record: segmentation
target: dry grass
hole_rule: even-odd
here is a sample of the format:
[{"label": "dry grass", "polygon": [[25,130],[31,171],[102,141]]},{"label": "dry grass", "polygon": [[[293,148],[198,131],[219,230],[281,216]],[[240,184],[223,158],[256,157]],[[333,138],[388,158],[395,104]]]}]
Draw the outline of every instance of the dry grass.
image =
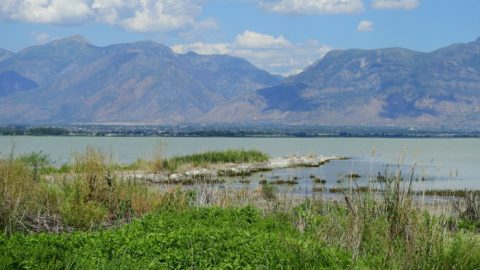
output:
[{"label": "dry grass", "polygon": [[235,207],[254,205],[290,222],[300,231],[311,236],[313,240],[326,246],[338,248],[352,254],[352,260],[361,263],[358,268],[429,269],[474,269],[480,265],[480,244],[479,236],[480,220],[480,197],[475,193],[461,197],[459,207],[451,207],[456,212],[433,215],[413,200],[416,195],[411,189],[414,169],[406,178],[399,170],[395,175],[385,177],[376,189],[354,187],[342,190],[345,199],[341,202],[327,201],[319,199],[296,200],[292,197],[277,192],[275,186],[267,182],[261,184],[258,190],[221,188],[204,183],[191,188],[176,187],[157,192],[146,184],[118,178],[112,171],[112,159],[96,148],[88,147],[84,153],[76,153],[70,174],[56,174],[50,177],[43,176],[36,178],[31,166],[21,160],[10,157],[0,161],[0,224],[7,235],[16,232],[89,230],[128,222],[133,218],[165,209],[176,211],[200,206]]},{"label": "dry grass", "polygon": [[0,226],[8,233],[19,231],[53,230],[90,229],[117,221],[127,221],[134,217],[138,217],[156,208],[161,203],[161,194],[152,192],[147,185],[131,181],[119,179],[111,170],[111,160],[101,151],[89,146],[84,153],[75,153],[71,173],[38,177],[33,168],[20,159],[11,158],[0,160]]}]

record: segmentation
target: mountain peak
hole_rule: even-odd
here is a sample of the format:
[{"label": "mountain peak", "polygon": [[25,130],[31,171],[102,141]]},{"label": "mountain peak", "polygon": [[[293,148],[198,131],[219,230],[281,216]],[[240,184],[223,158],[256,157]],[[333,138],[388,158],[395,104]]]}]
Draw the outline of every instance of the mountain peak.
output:
[{"label": "mountain peak", "polygon": [[69,42],[76,43],[85,44],[89,44],[89,42],[87,39],[80,35],[73,35],[75,36],[71,36],[63,38],[56,39],[51,42],[56,43],[64,43],[66,42],[71,43]]},{"label": "mountain peak", "polygon": [[166,53],[173,53],[173,50],[169,47],[160,43],[154,41],[148,40],[144,40],[142,41],[138,41],[131,43],[127,43],[124,45],[131,46],[141,49],[150,49],[159,50]]},{"label": "mountain peak", "polygon": [[479,43],[480,43],[480,37],[478,38],[477,38],[476,42]]}]

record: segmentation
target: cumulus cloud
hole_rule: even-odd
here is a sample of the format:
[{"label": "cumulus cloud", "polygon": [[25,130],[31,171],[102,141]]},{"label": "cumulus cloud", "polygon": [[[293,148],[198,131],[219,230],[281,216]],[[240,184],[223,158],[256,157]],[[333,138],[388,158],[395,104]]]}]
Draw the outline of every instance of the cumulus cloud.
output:
[{"label": "cumulus cloud", "polygon": [[363,0],[268,0],[265,1],[261,1],[260,4],[265,10],[272,12],[284,14],[343,14],[358,13],[364,10]]},{"label": "cumulus cloud", "polygon": [[219,28],[219,26],[216,20],[212,18],[207,18],[207,19],[200,21],[198,21],[189,27],[184,31],[178,33],[179,37],[180,37],[187,40],[200,40],[204,37],[206,32],[210,30],[215,30]]},{"label": "cumulus cloud", "polygon": [[241,34],[236,36],[236,44],[242,47],[249,48],[263,48],[280,47],[287,46],[291,43],[282,36],[275,37],[270,35],[262,34],[247,30]]},{"label": "cumulus cloud", "polygon": [[200,54],[228,54],[244,58],[260,68],[276,74],[287,75],[297,74],[305,68],[324,56],[331,48],[321,44],[318,41],[312,40],[297,44],[291,42],[282,36],[275,37],[270,35],[250,31],[246,31],[236,36],[232,43],[203,43],[199,42],[191,44],[183,44],[171,46],[173,50],[178,53],[185,53],[189,51],[193,51]]},{"label": "cumulus cloud", "polygon": [[69,1],[57,0],[3,0],[0,9],[0,16],[3,18],[14,21],[18,21],[40,23],[52,23],[75,24],[86,20],[90,16],[93,14],[88,1],[82,0],[73,0]]},{"label": "cumulus cloud", "polygon": [[373,23],[371,21],[363,20],[358,24],[357,31],[362,32],[366,32],[373,31]]},{"label": "cumulus cloud", "polygon": [[0,18],[12,21],[16,21],[38,23],[47,23],[64,25],[81,24],[91,20],[118,26],[131,31],[142,32],[167,31],[176,30],[199,23],[202,24],[211,24],[211,21],[196,21],[201,12],[203,0],[144,0],[140,1],[128,0],[17,0],[3,0],[0,9]]},{"label": "cumulus cloud", "polygon": [[414,9],[418,7],[420,3],[420,0],[373,0],[372,4],[373,8],[378,9]]},{"label": "cumulus cloud", "polygon": [[32,33],[32,35],[37,43],[40,44],[46,43],[52,40],[52,39],[48,33],[40,32],[34,32],[36,33]]},{"label": "cumulus cloud", "polygon": [[178,53],[186,53],[190,51],[197,52],[195,53],[207,55],[216,54],[227,54],[231,53],[231,45],[227,43],[212,43],[194,42],[196,43],[188,44],[180,44],[172,46],[172,50]]}]

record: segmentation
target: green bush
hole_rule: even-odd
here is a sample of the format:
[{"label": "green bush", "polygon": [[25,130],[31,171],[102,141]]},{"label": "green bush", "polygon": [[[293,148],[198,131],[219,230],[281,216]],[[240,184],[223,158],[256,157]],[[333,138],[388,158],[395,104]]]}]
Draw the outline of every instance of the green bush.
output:
[{"label": "green bush", "polygon": [[268,161],[269,157],[268,155],[264,153],[257,150],[228,150],[224,151],[212,151],[196,154],[185,156],[175,157],[168,159],[164,160],[163,168],[168,170],[173,171],[177,170],[180,166],[184,165],[189,164],[193,166],[198,166],[211,164],[226,163],[240,163],[257,162],[261,162]]},{"label": "green bush", "polygon": [[27,236],[17,235],[10,238],[0,237],[0,264],[7,269],[29,268],[42,269],[62,269],[69,268],[92,269],[118,268],[149,269],[183,269],[187,268],[202,269],[297,269],[350,268],[352,263],[350,254],[335,248],[324,246],[297,231],[285,220],[274,215],[264,217],[253,206],[239,209],[193,208],[186,211],[165,211],[145,217],[121,228],[89,233],[77,233],[56,235],[40,234]]}]

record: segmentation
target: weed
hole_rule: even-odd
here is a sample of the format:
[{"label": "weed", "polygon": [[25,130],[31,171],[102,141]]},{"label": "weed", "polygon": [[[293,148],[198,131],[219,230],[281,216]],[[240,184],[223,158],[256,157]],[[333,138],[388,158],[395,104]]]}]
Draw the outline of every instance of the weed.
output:
[{"label": "weed", "polygon": [[255,150],[228,150],[220,152],[218,151],[213,151],[185,156],[178,157],[174,157],[167,160],[164,160],[163,165],[164,168],[170,171],[175,171],[181,166],[189,165],[196,167],[208,164],[229,163],[240,163],[257,162],[261,162],[268,161],[269,156],[259,151]]},{"label": "weed", "polygon": [[269,202],[272,201],[276,200],[276,189],[272,184],[265,181],[261,183],[261,191],[263,198]]},{"label": "weed", "polygon": [[345,174],[345,178],[350,179],[360,178],[361,176],[361,175],[351,172],[353,173],[350,173],[346,175]]},{"label": "weed", "polygon": [[290,179],[277,179],[270,182],[271,184],[278,185],[297,185],[298,183],[297,178],[291,178],[293,179],[288,178]]},{"label": "weed", "polygon": [[[115,170],[121,167],[112,162],[111,158],[98,149],[89,146],[85,152],[75,154],[73,163],[63,170],[70,173],[46,175],[39,172],[42,157],[17,158],[13,155],[0,161],[0,225],[4,232],[0,237],[0,265],[7,269],[30,268],[139,268],[251,268],[322,269],[326,268],[355,269],[480,269],[479,200],[478,192],[455,192],[460,199],[454,215],[431,214],[415,203],[411,187],[415,168],[405,178],[399,169],[396,175],[385,174],[383,180],[370,187],[356,186],[329,190],[345,194],[342,202],[308,199],[280,207],[283,197],[277,193],[273,182],[283,180],[277,177],[272,183],[260,179],[260,189],[255,191],[211,187],[210,182],[203,182],[193,187],[163,187],[160,192],[146,184],[119,177]],[[181,159],[171,164],[201,164],[211,158],[208,162],[242,162],[249,158],[219,159],[207,156]],[[324,186],[314,186],[313,191],[323,190]],[[40,233],[24,234],[44,231],[58,234]],[[235,207],[250,205],[244,208]]]},{"label": "weed", "polygon": [[323,179],[315,177],[313,180],[313,183],[320,184],[325,184],[328,182],[324,179]]}]

